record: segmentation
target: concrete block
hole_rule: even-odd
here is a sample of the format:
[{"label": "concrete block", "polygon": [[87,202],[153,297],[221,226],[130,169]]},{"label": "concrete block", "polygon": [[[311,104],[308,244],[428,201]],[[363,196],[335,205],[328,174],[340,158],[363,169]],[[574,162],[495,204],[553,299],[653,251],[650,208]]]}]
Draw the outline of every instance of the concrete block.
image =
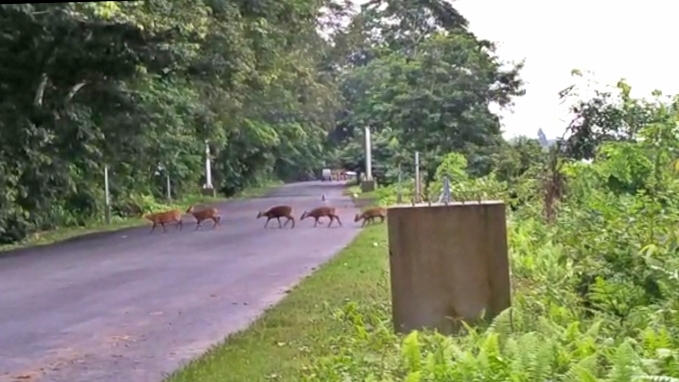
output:
[{"label": "concrete block", "polygon": [[377,185],[375,180],[363,180],[361,183],[361,188],[362,192],[371,192],[375,190]]},{"label": "concrete block", "polygon": [[485,310],[485,319],[491,319],[511,305],[511,294],[506,227],[505,204],[501,201],[451,203],[447,205],[417,206],[405,205],[388,208],[388,228],[393,321],[396,332],[407,333],[413,330],[432,329],[444,334],[454,334],[460,327],[460,319],[473,325]]},{"label": "concrete block", "polygon": [[207,196],[216,197],[216,190],[213,188],[202,188],[201,193],[202,195]]}]

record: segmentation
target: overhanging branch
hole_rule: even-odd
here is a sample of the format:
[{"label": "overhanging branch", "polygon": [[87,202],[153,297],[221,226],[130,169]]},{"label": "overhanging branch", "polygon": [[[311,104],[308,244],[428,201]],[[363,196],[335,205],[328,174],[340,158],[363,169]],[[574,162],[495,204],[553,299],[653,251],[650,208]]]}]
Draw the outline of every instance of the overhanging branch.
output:
[{"label": "overhanging branch", "polygon": [[75,85],[69,92],[65,100],[65,103],[69,103],[78,91],[88,83],[87,79]]},{"label": "overhanging branch", "polygon": [[41,81],[37,89],[34,100],[34,105],[37,106],[42,106],[43,102],[44,92],[45,94],[46,87],[49,81],[49,79],[46,73],[43,73],[41,77]]}]

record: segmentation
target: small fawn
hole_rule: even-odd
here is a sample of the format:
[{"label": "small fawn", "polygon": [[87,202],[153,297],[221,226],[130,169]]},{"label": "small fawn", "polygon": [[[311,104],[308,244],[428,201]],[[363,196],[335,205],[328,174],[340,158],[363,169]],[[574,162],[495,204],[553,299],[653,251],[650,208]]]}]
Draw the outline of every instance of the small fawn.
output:
[{"label": "small fawn", "polygon": [[361,214],[356,214],[354,221],[357,222],[360,220],[363,220],[362,227],[368,222],[372,223],[376,218],[380,217],[380,223],[384,222],[387,214],[387,210],[383,207],[375,207],[365,211]]},{"label": "small fawn", "polygon": [[336,209],[333,207],[323,206],[315,208],[308,212],[306,210],[301,216],[300,220],[303,220],[308,217],[313,217],[315,220],[314,227],[316,227],[319,222],[319,218],[324,217],[330,217],[330,222],[328,228],[331,226],[334,220],[337,220],[340,226],[343,226],[339,217],[336,213]]},{"label": "small fawn", "polygon": [[[286,226],[288,222],[292,221],[291,229],[295,227],[295,220],[292,214],[292,207],[285,205],[280,205],[271,208],[265,212],[259,211],[257,218],[258,219],[262,217],[267,217],[267,220],[264,226],[266,228],[270,220],[275,218],[278,222],[279,228]],[[285,216],[286,220],[285,224],[281,225],[280,218]]]}]

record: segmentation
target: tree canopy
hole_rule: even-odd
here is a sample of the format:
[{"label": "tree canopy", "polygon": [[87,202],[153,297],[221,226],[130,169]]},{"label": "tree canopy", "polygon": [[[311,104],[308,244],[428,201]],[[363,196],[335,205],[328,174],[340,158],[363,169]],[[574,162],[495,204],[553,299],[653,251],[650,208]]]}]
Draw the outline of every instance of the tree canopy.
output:
[{"label": "tree canopy", "polygon": [[85,224],[102,213],[104,200],[103,167],[109,166],[113,204],[126,203],[142,195],[163,197],[164,173],[170,175],[177,196],[195,192],[203,185],[206,141],[211,151],[215,189],[227,196],[270,177],[291,180],[312,178],[324,164],[363,171],[363,127],[370,126],[374,137],[376,176],[387,183],[395,179],[395,164],[411,164],[414,151],[423,151],[423,166],[430,182],[444,156],[452,151],[464,154],[471,175],[484,175],[492,170],[494,152],[503,145],[499,119],[488,106],[506,106],[523,93],[519,65],[508,65],[495,55],[493,43],[478,38],[468,30],[468,21],[446,1],[371,1],[355,11],[349,3],[333,0],[228,1],[224,0],[149,0],[145,1],[1,5],[2,33],[0,45],[0,243],[20,240],[30,233],[63,225]]},{"label": "tree canopy", "polygon": [[[455,151],[463,153],[467,156],[470,171],[477,176],[490,173],[492,163],[491,154],[502,142],[500,119],[488,108],[492,105],[503,107],[511,104],[513,98],[524,93],[519,75],[522,64],[510,65],[500,60],[494,52],[494,43],[478,38],[467,29],[467,20],[445,1],[406,1],[402,2],[374,1],[367,4],[346,30],[338,34],[335,49],[344,70],[340,72],[338,84],[346,104],[333,137],[343,143],[344,155],[340,156],[344,165],[362,168],[362,157],[358,154],[363,127],[369,126],[375,134],[377,163],[410,161],[415,151],[422,152],[428,182],[432,180],[437,166],[448,152]],[[383,172],[382,182],[391,182]]]}]

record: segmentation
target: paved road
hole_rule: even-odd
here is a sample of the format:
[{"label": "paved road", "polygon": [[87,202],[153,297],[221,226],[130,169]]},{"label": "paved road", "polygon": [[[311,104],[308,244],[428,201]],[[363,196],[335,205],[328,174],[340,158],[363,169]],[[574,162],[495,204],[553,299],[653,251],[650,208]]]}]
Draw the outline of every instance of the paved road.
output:
[{"label": "paved road", "polygon": [[[265,309],[280,300],[288,289],[348,244],[359,231],[352,218],[356,211],[349,199],[341,195],[342,185],[336,182],[307,182],[283,186],[262,198],[229,202],[222,206],[222,227],[212,231],[209,223],[199,231],[194,231],[193,218],[185,215],[184,231],[175,232],[172,226],[165,235],[158,228],[152,236],[148,227],[116,233],[101,234],[37,249],[22,250],[0,257],[0,381],[14,381],[18,376],[31,377],[20,381],[119,382],[156,382],[230,333],[244,328]],[[298,221],[294,230],[277,228],[277,222],[272,219],[267,230],[263,229],[265,219],[255,220],[258,211],[280,203],[292,204],[297,220],[304,209],[322,205],[321,193],[328,195],[328,203],[341,208],[342,228],[327,228],[327,223],[314,229],[312,220]]]}]

